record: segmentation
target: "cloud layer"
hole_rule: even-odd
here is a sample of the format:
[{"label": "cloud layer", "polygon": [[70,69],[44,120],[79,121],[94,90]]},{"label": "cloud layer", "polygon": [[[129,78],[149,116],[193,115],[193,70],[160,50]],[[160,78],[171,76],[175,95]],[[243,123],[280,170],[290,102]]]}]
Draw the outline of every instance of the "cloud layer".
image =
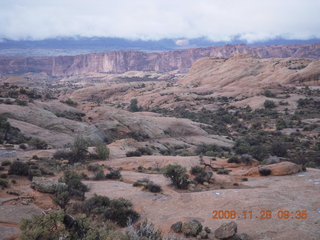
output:
[{"label": "cloud layer", "polygon": [[117,37],[134,39],[155,40],[166,38],[190,38],[205,37],[214,41],[229,41],[235,38],[252,42],[272,39],[278,37],[289,39],[301,39],[320,38],[320,0],[270,0],[266,1],[250,0],[125,0],[22,0],[11,0],[9,1],[2,1],[0,11],[0,38],[7,38],[16,40],[25,39],[34,39],[39,40],[47,38],[84,36],[89,37]]}]

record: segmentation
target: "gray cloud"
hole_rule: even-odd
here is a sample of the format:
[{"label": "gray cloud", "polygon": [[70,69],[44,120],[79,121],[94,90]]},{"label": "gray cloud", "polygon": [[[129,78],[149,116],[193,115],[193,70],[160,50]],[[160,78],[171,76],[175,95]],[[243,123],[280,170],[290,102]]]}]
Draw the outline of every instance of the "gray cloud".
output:
[{"label": "gray cloud", "polygon": [[99,36],[108,37],[119,37],[135,39],[188,38],[206,37],[215,41],[229,41],[235,37],[252,42],[280,37],[288,39],[299,39],[320,38],[320,0],[270,0],[266,1],[250,0],[126,0],[10,0],[2,0],[0,11],[0,38],[18,39],[42,39],[56,37],[84,36],[89,37]]}]

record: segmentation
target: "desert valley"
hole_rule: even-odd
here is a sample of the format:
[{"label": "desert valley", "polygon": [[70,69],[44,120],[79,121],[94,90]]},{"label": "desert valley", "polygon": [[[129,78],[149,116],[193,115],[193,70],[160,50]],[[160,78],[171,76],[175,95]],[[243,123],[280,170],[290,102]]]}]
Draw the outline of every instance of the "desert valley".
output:
[{"label": "desert valley", "polygon": [[317,240],[320,235],[320,64],[320,43],[313,44],[254,47],[231,45],[151,53],[128,50],[60,57],[0,57],[0,186],[0,239],[92,239],[206,239],[277,240],[292,239]]}]

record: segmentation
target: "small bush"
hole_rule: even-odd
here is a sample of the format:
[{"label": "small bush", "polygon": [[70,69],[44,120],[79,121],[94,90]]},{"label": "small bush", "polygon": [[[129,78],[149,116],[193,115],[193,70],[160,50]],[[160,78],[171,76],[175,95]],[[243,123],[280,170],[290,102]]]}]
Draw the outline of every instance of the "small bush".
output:
[{"label": "small bush", "polygon": [[202,167],[198,166],[195,166],[191,168],[191,174],[195,176],[194,180],[198,183],[201,184],[202,184],[210,179],[208,179],[208,175],[207,173]]},{"label": "small bush", "polygon": [[7,160],[6,160],[2,162],[1,165],[2,166],[10,166],[11,165],[11,161]]},{"label": "small bush", "polygon": [[152,182],[151,180],[144,188],[149,191],[153,193],[158,193],[162,191],[161,186]]},{"label": "small bush", "polygon": [[104,160],[108,158],[109,158],[110,151],[108,147],[107,147],[105,143],[99,142],[98,142],[95,147],[95,151],[98,159],[103,160]]},{"label": "small bush", "polygon": [[170,178],[171,181],[173,185],[180,189],[185,189],[188,187],[189,183],[188,175],[186,173],[186,169],[182,167],[179,165],[172,165],[170,164],[164,168],[164,176]]},{"label": "small bush", "polygon": [[98,216],[102,216],[104,219],[113,221],[122,227],[125,227],[131,221],[132,223],[136,222],[140,215],[132,209],[132,203],[124,198],[114,199],[110,200],[108,197],[96,195],[95,196],[87,200],[79,206],[77,207],[79,212],[79,210],[90,216],[94,215]]},{"label": "small bush", "polygon": [[130,151],[126,153],[127,158],[128,157],[132,157],[137,156],[138,157],[142,156],[141,152],[137,150],[135,151]]},{"label": "small bush", "polygon": [[101,180],[106,178],[106,177],[102,168],[99,168],[95,173],[94,180]]},{"label": "small bush", "polygon": [[231,156],[233,157],[229,158],[227,162],[230,163],[237,163],[237,164],[241,163],[240,159],[236,156]]},{"label": "small bush", "polygon": [[29,174],[29,166],[28,164],[23,162],[22,162],[17,161],[13,162],[10,166],[8,173],[10,175],[11,175],[28,176]]},{"label": "small bush", "polygon": [[267,176],[271,174],[272,170],[267,168],[260,168],[259,170],[259,174],[262,176]]},{"label": "small bush", "polygon": [[23,150],[27,149],[27,146],[25,144],[21,144],[19,145],[20,149],[24,149]]},{"label": "small bush", "polygon": [[69,170],[64,172],[64,176],[62,180],[67,184],[69,193],[71,197],[74,197],[80,200],[84,200],[84,194],[89,190],[87,186],[81,182],[81,176],[76,173],[77,172],[69,171]]},{"label": "small bush", "polygon": [[74,107],[78,105],[78,103],[74,101],[69,98],[70,99],[68,99],[65,101],[61,101],[61,102],[66,104],[70,106],[73,106]]},{"label": "small bush", "polygon": [[82,161],[87,157],[88,149],[88,143],[83,137],[79,136],[77,137],[76,137],[71,147],[72,157],[71,162],[73,163],[77,162]]},{"label": "small bush", "polygon": [[48,145],[46,142],[38,138],[32,138],[29,142],[29,144],[37,149],[47,149]]},{"label": "small bush", "polygon": [[276,105],[274,101],[270,100],[265,100],[264,105],[265,108],[267,109],[271,109],[276,107]]},{"label": "small bush", "polygon": [[55,152],[53,156],[53,158],[59,160],[61,159],[68,160],[72,159],[73,156],[71,152],[68,152],[63,150],[59,150]]},{"label": "small bush", "polygon": [[65,208],[68,204],[70,200],[70,194],[67,186],[59,185],[58,186],[57,191],[52,199],[54,203],[60,207],[60,208],[65,209]]},{"label": "small bush", "polygon": [[97,164],[93,164],[95,165],[88,165],[87,168],[88,171],[96,172],[97,171],[100,169],[101,169],[101,165]]},{"label": "small bush", "polygon": [[9,186],[9,185],[8,181],[4,179],[0,179],[0,187],[3,188],[8,188]]},{"label": "small bush", "polygon": [[112,179],[114,180],[119,179],[121,178],[121,174],[120,169],[115,169],[109,168],[109,173],[105,175],[107,176],[104,176],[108,179]]},{"label": "small bush", "polygon": [[0,173],[0,178],[4,179],[8,178],[8,174],[4,173],[2,173],[1,175]]}]

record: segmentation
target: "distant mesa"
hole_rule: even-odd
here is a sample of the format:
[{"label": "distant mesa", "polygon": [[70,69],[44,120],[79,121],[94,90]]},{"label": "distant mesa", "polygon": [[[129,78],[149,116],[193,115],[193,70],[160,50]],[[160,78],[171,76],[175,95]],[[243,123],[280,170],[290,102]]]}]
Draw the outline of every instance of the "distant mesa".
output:
[{"label": "distant mesa", "polygon": [[[182,73],[187,72],[193,63],[197,60],[204,57],[211,57],[224,59],[241,54],[247,54],[261,58],[286,58],[290,57],[299,58],[320,59],[320,43],[312,43],[314,44],[290,45],[257,46],[235,45],[230,45],[196,48],[186,49],[164,52],[147,52],[128,50],[120,50],[101,53],[93,53],[74,56],[38,57],[0,57],[0,74],[20,74],[30,72],[38,73],[43,72],[51,76],[68,76],[85,74],[90,73],[123,73],[129,71],[165,72],[176,71]],[[185,40],[181,39],[176,42],[183,45]]]}]

